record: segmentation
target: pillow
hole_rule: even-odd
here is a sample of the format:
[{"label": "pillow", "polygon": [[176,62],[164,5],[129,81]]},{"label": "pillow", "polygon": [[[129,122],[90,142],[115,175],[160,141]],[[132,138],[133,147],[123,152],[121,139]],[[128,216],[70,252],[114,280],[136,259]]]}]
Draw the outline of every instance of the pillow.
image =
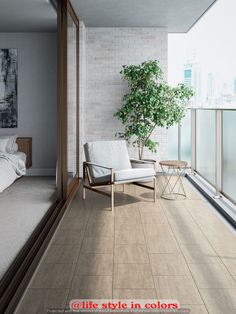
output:
[{"label": "pillow", "polygon": [[7,139],[7,146],[5,150],[5,152],[10,153],[14,153],[14,145],[16,141],[17,137],[16,133],[15,135],[6,135],[0,136],[0,139]]},{"label": "pillow", "polygon": [[8,138],[0,138],[0,152],[2,153],[6,153],[7,151]]},{"label": "pillow", "polygon": [[16,143],[14,143],[13,148],[13,153],[17,153],[18,151],[18,144]]}]

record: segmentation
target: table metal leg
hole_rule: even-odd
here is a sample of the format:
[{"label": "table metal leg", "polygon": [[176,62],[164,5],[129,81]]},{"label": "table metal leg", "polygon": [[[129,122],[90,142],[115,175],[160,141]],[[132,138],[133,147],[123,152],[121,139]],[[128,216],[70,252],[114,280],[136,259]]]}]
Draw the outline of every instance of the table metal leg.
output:
[{"label": "table metal leg", "polygon": [[[165,185],[161,194],[161,198],[164,198],[170,200],[177,200],[179,196],[180,197],[186,198],[186,194],[183,183],[183,177],[185,173],[185,168],[168,167],[168,169],[166,172],[163,166],[161,166],[163,173],[164,171]],[[177,192],[175,192],[175,188],[176,188],[179,183],[179,186]],[[176,177],[176,179],[174,183],[171,182],[174,177]]]}]

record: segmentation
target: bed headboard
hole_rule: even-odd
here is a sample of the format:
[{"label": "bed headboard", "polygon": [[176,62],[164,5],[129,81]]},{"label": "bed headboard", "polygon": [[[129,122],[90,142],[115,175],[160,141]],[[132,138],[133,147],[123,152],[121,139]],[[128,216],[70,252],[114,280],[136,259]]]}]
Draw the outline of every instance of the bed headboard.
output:
[{"label": "bed headboard", "polygon": [[30,168],[32,165],[32,137],[18,137],[16,141],[16,142],[18,146],[18,150],[26,154],[27,158],[26,163],[26,168]]}]

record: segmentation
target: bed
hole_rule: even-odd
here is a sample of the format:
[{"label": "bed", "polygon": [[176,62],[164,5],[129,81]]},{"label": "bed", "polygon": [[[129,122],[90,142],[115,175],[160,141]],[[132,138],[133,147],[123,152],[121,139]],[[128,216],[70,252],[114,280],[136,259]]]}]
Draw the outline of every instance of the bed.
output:
[{"label": "bed", "polygon": [[[8,150],[4,151],[4,149],[0,150],[0,192],[2,192],[8,187],[12,184],[18,179],[26,174],[26,169],[32,166],[32,138],[28,137],[18,137],[14,142],[14,150],[10,151]],[[1,137],[2,141],[2,147],[4,144],[4,137],[5,136]],[[7,139],[7,135],[5,138]]]}]

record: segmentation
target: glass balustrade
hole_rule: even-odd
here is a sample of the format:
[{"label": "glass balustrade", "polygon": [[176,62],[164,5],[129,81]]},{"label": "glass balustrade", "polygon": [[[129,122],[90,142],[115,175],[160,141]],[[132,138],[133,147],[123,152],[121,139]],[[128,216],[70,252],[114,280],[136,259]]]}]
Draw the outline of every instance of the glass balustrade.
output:
[{"label": "glass balustrade", "polygon": [[235,137],[236,131],[236,111],[228,110],[230,111],[223,111],[223,118],[222,141],[222,191],[232,199],[236,202],[236,187],[235,189],[236,181],[236,141]]},{"label": "glass balustrade", "polygon": [[216,132],[215,119],[215,110],[197,110],[196,125],[196,169],[199,174],[209,182],[214,185],[216,180],[216,162],[215,164],[216,156],[216,147],[215,143],[216,139],[215,136]]},{"label": "glass balustrade", "polygon": [[180,146],[181,152],[181,160],[187,161],[189,166],[191,165],[191,112],[189,109],[186,114],[186,115],[181,122],[181,148]]}]

